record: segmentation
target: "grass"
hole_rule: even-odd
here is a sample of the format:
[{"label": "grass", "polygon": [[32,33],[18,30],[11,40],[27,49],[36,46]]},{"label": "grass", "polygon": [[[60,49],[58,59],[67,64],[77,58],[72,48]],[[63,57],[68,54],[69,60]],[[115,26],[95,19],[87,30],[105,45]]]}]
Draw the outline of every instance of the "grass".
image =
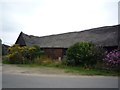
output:
[{"label": "grass", "polygon": [[[49,64],[47,65],[48,64],[44,65],[40,64],[42,65],[36,64],[28,64],[22,65],[24,64],[18,64],[17,66],[21,67],[25,67],[38,68],[45,68],[43,67],[55,68],[64,70],[65,73],[68,73],[80,75],[87,75],[94,76],[92,75],[106,76],[118,76],[118,72],[116,71],[103,70],[97,69],[86,69],[82,67],[75,67],[67,66],[59,64]],[[120,76],[120,73],[119,74]]]},{"label": "grass", "polygon": [[118,72],[112,71],[103,70],[93,69],[85,69],[81,67],[75,67],[71,68],[67,68],[66,71],[67,72],[73,73],[77,73],[83,75],[95,75],[108,76],[118,76]]}]

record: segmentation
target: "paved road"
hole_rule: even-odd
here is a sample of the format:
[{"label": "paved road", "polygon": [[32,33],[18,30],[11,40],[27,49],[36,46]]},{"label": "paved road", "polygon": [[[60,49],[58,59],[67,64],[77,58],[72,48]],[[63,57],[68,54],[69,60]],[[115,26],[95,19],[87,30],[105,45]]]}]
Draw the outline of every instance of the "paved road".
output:
[{"label": "paved road", "polygon": [[60,75],[29,75],[15,74],[3,73],[3,77],[2,80],[3,80],[2,82],[3,88],[118,88],[118,78],[116,77],[110,77],[98,76],[100,77],[96,76],[76,76]]}]

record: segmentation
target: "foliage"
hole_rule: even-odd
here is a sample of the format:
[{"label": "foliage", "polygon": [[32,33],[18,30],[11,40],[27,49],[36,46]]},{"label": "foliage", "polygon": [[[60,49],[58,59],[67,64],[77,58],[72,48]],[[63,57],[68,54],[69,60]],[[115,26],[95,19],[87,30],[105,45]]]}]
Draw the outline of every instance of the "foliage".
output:
[{"label": "foliage", "polygon": [[118,69],[120,65],[120,51],[118,50],[114,50],[106,54],[106,56],[104,60],[105,64],[106,65],[108,69]]},{"label": "foliage", "polygon": [[19,45],[13,45],[13,46],[8,48],[8,56],[7,54],[8,62],[12,64],[13,64],[17,63],[15,64],[22,63],[21,59],[22,61],[22,54],[20,53],[21,51],[21,49]]},{"label": "foliage", "polygon": [[9,64],[8,57],[6,56],[2,56],[2,63],[5,64]]},{"label": "foliage", "polygon": [[103,51],[102,47],[98,47],[93,44],[94,43],[88,42],[79,42],[81,43],[77,43],[72,46],[69,48],[68,47],[67,54],[67,63],[68,65],[77,66],[81,65],[82,66],[86,67],[90,67],[94,66],[97,62],[101,62],[104,56],[104,49]]},{"label": "foliage", "polygon": [[34,59],[41,56],[43,53],[40,48],[41,47],[35,46],[30,47],[26,46],[20,47],[20,46],[16,44],[12,46],[8,49],[8,53],[10,54],[7,55],[8,61],[9,63],[14,64],[23,64],[30,63],[34,63]]},{"label": "foliage", "polygon": [[41,65],[48,65],[54,63],[52,59],[49,58],[45,55],[43,55],[34,59],[35,62],[34,63]]}]

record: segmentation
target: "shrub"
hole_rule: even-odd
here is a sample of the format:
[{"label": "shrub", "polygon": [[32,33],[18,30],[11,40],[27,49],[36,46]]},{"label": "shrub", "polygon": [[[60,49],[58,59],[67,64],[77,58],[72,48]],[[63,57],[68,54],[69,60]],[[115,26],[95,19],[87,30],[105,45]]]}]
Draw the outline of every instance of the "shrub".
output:
[{"label": "shrub", "polygon": [[8,49],[8,53],[9,53],[7,56],[8,60],[10,64],[17,64],[22,63],[22,56],[21,52],[20,54],[21,50],[20,46],[16,44],[17,45],[14,45]]},{"label": "shrub", "polygon": [[46,56],[47,55],[41,55],[41,56],[34,59],[34,63],[38,64],[42,64],[49,63],[49,61],[53,61]]},{"label": "shrub", "polygon": [[61,64],[65,66],[67,66],[68,62],[67,58],[65,58],[67,57],[63,58]]},{"label": "shrub", "polygon": [[35,58],[40,57],[43,53],[40,48],[41,47],[35,46],[30,47],[26,46],[21,47],[18,45],[15,45],[11,46],[8,50],[9,54],[7,55],[9,63],[14,64],[21,64],[34,63]]},{"label": "shrub", "polygon": [[2,63],[5,64],[9,64],[9,60],[7,56],[3,56],[2,59]]},{"label": "shrub", "polygon": [[81,43],[77,43],[72,46],[69,48],[68,47],[67,54],[67,64],[69,65],[76,66],[81,65],[86,67],[90,67],[94,66],[97,62],[102,61],[102,60],[104,56],[104,50],[100,47],[95,46],[93,43],[89,42],[79,42]]},{"label": "shrub", "polygon": [[108,69],[118,69],[120,65],[120,51],[116,50],[114,50],[106,54],[106,56],[104,60],[105,64],[106,65]]}]

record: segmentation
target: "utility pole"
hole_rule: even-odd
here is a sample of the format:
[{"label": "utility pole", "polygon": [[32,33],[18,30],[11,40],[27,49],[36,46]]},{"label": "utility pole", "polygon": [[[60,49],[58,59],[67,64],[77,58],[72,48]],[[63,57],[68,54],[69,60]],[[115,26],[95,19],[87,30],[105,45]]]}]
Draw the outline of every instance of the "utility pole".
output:
[{"label": "utility pole", "polygon": [[120,51],[120,26],[119,24],[117,30],[118,28],[118,48]]},{"label": "utility pole", "polygon": [[118,48],[120,51],[120,2],[118,2],[118,28],[117,26],[118,32]]}]

